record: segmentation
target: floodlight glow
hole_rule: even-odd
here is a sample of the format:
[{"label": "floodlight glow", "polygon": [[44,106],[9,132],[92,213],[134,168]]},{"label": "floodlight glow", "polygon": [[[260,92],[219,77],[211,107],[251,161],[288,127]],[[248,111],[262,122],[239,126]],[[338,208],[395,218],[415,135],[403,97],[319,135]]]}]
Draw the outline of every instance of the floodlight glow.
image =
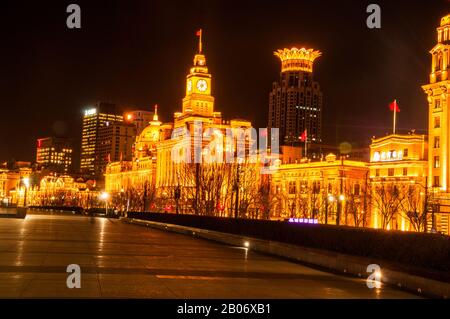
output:
[{"label": "floodlight glow", "polygon": [[88,116],[93,115],[97,113],[97,109],[96,108],[93,108],[85,110],[85,116]]}]

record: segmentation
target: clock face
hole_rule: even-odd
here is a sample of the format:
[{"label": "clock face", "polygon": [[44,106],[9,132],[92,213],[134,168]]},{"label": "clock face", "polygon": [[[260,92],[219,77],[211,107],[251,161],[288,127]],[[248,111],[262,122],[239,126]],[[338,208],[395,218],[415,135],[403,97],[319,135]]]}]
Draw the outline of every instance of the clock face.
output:
[{"label": "clock face", "polygon": [[155,130],[155,131],[152,132],[151,136],[152,140],[156,141],[157,139],[158,141],[159,136],[159,132]]},{"label": "clock face", "polygon": [[206,81],[202,79],[197,81],[197,88],[200,92],[204,92],[206,91],[208,86]]},{"label": "clock face", "polygon": [[187,84],[187,88],[188,92],[191,92],[192,90],[192,80],[188,80]]}]

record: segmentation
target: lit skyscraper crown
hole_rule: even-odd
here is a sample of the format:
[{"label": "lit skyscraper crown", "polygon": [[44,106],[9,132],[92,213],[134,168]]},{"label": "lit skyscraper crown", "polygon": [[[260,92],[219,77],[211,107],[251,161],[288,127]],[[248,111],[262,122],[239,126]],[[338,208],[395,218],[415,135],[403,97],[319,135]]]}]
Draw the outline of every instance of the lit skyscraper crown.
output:
[{"label": "lit skyscraper crown", "polygon": [[321,56],[322,52],[312,49],[307,49],[303,48],[299,49],[294,47],[290,49],[286,48],[275,51],[273,54],[279,57],[282,63],[282,72],[291,71],[301,71],[312,72],[313,67],[313,63],[315,59]]}]

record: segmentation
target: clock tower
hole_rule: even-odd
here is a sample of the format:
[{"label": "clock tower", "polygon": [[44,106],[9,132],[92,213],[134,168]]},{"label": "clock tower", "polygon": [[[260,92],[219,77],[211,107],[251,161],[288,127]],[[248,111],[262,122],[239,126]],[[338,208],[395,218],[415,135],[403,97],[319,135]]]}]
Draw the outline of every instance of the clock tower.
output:
[{"label": "clock tower", "polygon": [[191,68],[186,80],[186,95],[183,100],[183,106],[182,111],[184,114],[191,113],[198,115],[209,117],[213,115],[214,109],[214,98],[211,94],[211,74],[208,73],[208,69],[206,65],[206,58],[202,51],[202,30],[200,29],[197,33],[199,40],[198,52],[194,58],[193,65]]},{"label": "clock tower", "polygon": [[450,123],[450,114],[449,110],[450,104],[450,80],[448,74],[449,70],[450,50],[450,13],[441,19],[440,25],[437,29],[437,43],[430,52],[432,56],[431,71],[428,84],[421,86],[427,95],[429,118],[429,147],[428,151],[429,168],[428,187],[440,188],[443,191],[448,192],[450,179]]}]

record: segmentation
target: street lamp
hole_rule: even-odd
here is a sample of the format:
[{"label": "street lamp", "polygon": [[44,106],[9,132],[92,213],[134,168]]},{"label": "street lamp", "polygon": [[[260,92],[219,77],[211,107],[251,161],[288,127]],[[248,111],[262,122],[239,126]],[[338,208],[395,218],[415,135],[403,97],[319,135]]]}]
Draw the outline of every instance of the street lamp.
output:
[{"label": "street lamp", "polygon": [[345,200],[345,196],[342,194],[341,193],[338,197],[338,205],[336,215],[336,225],[340,225],[340,218],[342,214],[342,211],[343,203]]},{"label": "street lamp", "polygon": [[424,232],[427,232],[428,225],[427,219],[428,211],[431,206],[432,220],[431,231],[432,233],[436,232],[435,221],[435,211],[439,204],[438,204],[434,202],[430,204],[429,197],[428,178],[426,175],[425,180],[425,185],[423,185],[415,180],[411,180],[410,183],[414,185],[418,185],[424,189],[424,196],[423,213],[425,218],[424,223]]},{"label": "street lamp", "polygon": [[24,207],[27,207],[27,192],[28,188],[30,185],[30,181],[29,177],[24,177],[23,179],[23,183],[25,187],[24,196]]},{"label": "street lamp", "polygon": [[106,192],[102,192],[100,196],[100,199],[105,201],[105,213],[107,217],[108,215],[108,204],[109,194]]},{"label": "street lamp", "polygon": [[325,224],[328,224],[328,207],[329,203],[332,203],[335,199],[333,195],[329,194],[328,194],[325,207]]}]

